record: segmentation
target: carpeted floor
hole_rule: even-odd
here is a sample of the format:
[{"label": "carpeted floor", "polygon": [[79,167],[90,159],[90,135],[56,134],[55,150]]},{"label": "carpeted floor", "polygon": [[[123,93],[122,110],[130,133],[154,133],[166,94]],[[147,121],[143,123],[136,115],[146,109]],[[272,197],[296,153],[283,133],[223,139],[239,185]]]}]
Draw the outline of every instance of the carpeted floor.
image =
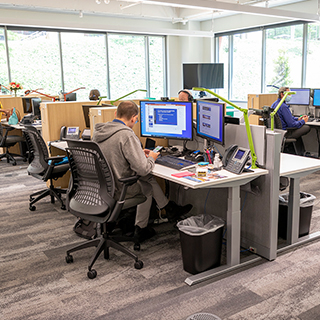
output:
[{"label": "carpeted floor", "polygon": [[[263,261],[246,269],[191,287],[187,286],[184,281],[189,274],[183,270],[178,231],[169,222],[154,226],[158,234],[142,245],[139,257],[144,263],[144,269],[136,270],[133,266],[133,260],[114,250],[110,251],[110,261],[105,261],[101,255],[95,265],[98,275],[93,281],[86,277],[87,265],[93,248],[74,253],[74,264],[65,264],[65,251],[74,244],[83,241],[71,231],[76,219],[67,212],[61,210],[58,203],[51,205],[49,199],[45,199],[36,204],[37,210],[33,212],[28,210],[28,195],[34,191],[44,188],[45,184],[27,175],[25,163],[19,162],[16,168],[0,160],[0,241],[1,245],[0,262],[1,277],[0,290],[0,319],[123,319],[150,319],[183,320],[196,313],[203,312],[215,314],[224,320],[253,319],[298,319],[303,320],[320,319],[320,242],[316,241],[282,254],[274,261]],[[301,180],[301,190],[313,194],[320,200],[320,173],[316,173]],[[311,225],[311,232],[320,231],[320,202],[316,199]]]}]

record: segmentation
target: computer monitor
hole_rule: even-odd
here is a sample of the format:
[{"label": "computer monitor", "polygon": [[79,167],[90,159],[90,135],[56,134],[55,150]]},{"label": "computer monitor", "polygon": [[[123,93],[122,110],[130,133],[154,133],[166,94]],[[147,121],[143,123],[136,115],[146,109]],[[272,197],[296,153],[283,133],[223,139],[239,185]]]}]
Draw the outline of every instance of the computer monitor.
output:
[{"label": "computer monitor", "polygon": [[24,114],[31,113],[32,113],[32,109],[31,100],[33,98],[22,98],[23,108]]},{"label": "computer monitor", "polygon": [[67,100],[65,101],[76,101],[76,93],[74,92],[67,94],[65,99]]},{"label": "computer monitor", "polygon": [[310,103],[310,89],[308,88],[290,88],[291,91],[295,91],[297,93],[293,95],[292,95],[291,101],[286,104],[290,105],[309,105]]},{"label": "computer monitor", "polygon": [[32,108],[32,112],[33,116],[39,118],[37,119],[41,119],[41,115],[40,108],[41,98],[32,98],[31,100]]},{"label": "computer monitor", "polygon": [[224,145],[224,138],[225,134],[224,127],[225,103],[212,102],[207,100],[197,100],[197,128],[196,132],[198,136],[215,142]]},{"label": "computer monitor", "polygon": [[187,140],[192,140],[193,136],[192,129],[192,123],[193,119],[192,112],[192,102],[184,101],[140,101],[140,122],[141,136],[145,137],[154,138],[180,139]]},{"label": "computer monitor", "polygon": [[320,89],[314,89],[313,92],[313,106],[318,107],[320,107]]}]

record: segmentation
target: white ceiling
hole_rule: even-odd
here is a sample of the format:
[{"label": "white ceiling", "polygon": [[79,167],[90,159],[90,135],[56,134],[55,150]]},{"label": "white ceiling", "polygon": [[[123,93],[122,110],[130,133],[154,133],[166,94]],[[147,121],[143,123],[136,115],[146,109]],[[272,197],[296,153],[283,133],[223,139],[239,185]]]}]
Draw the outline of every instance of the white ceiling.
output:
[{"label": "white ceiling", "polygon": [[[216,19],[230,15],[241,13],[279,17],[296,20],[319,21],[318,10],[318,0],[271,0],[267,1],[255,0],[196,0],[127,0],[123,1],[113,0],[56,0],[52,1],[34,0],[16,0],[12,1],[4,0],[0,0],[0,9],[23,10],[47,12],[52,13],[69,13],[81,16],[99,16],[125,18],[134,18],[164,21],[171,21],[173,24],[178,23],[186,24],[190,21],[203,21]],[[292,10],[290,5],[299,2],[314,2],[314,4],[309,12],[297,11]]]}]

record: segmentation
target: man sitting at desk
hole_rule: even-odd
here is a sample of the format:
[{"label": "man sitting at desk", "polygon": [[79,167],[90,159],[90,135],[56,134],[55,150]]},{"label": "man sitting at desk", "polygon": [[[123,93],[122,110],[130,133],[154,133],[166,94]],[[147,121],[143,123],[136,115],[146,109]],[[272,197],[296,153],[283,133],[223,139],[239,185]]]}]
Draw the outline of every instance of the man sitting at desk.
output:
[{"label": "man sitting at desk", "polygon": [[[292,138],[297,139],[296,145],[298,149],[299,155],[304,155],[304,148],[303,142],[301,137],[306,134],[310,131],[310,127],[305,124],[308,120],[308,115],[303,115],[298,118],[293,116],[286,102],[289,102],[291,99],[291,95],[287,95],[285,100],[280,107],[277,113],[279,115],[282,125],[282,129],[285,130],[288,128],[296,128],[298,129],[288,132],[286,135],[287,138]],[[284,91],[290,91],[289,87],[280,87],[278,93],[278,99],[272,104],[271,109],[275,109],[284,95]]]},{"label": "man sitting at desk", "polygon": [[137,210],[135,224],[135,237],[141,242],[155,235],[155,230],[148,226],[149,215],[153,197],[156,201],[159,208],[165,208],[167,217],[169,221],[176,221],[179,216],[190,211],[192,207],[191,205],[179,206],[174,202],[167,199],[151,173],[155,165],[155,161],[159,154],[149,150],[143,150],[139,139],[132,129],[135,124],[138,120],[139,109],[135,103],[131,101],[124,101],[119,104],[116,113],[116,118],[111,122],[96,124],[92,140],[98,143],[103,153],[107,159],[112,169],[115,179],[115,183],[116,189],[115,196],[119,197],[122,186],[118,179],[135,175],[142,176],[137,183],[128,187],[126,198],[131,198],[142,192],[147,198],[145,202],[137,206]]}]

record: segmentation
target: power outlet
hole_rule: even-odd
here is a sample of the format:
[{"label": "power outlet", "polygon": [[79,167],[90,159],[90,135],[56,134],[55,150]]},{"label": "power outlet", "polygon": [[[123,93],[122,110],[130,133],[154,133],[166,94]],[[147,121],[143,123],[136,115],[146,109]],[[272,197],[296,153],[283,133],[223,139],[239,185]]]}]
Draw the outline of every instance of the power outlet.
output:
[{"label": "power outlet", "polygon": [[249,249],[249,251],[253,253],[257,253],[257,249],[254,247],[250,246]]}]

